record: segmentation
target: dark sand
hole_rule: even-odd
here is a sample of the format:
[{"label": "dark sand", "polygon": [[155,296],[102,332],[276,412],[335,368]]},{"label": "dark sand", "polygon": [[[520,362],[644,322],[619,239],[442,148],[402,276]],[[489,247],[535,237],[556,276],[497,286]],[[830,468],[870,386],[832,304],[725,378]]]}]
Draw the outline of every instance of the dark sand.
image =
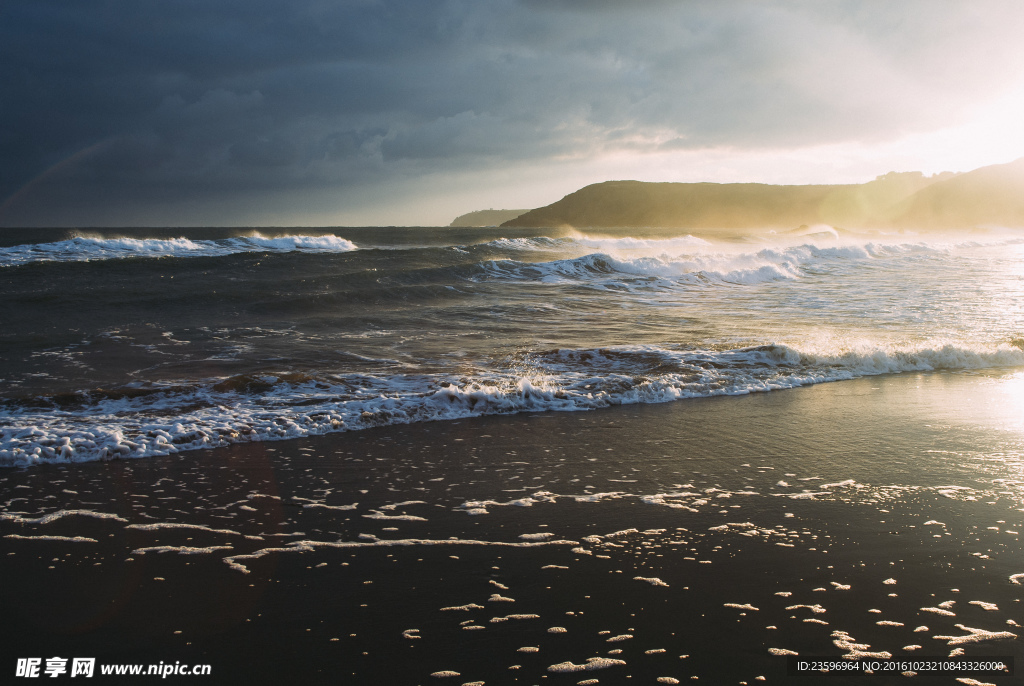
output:
[{"label": "dark sand", "polygon": [[[1007,637],[960,644],[949,639],[976,629],[1022,635],[1024,586],[1010,580],[1024,568],[1019,532],[1024,524],[1024,378],[965,374],[906,374],[739,397],[704,399],[590,412],[511,416],[395,427],[157,458],[0,471],[4,669],[13,671],[17,657],[96,657],[98,663],[209,663],[213,676],[167,680],[194,683],[467,684],[554,684],[759,683],[958,683],[953,676],[786,677],[786,658],[768,653],[772,647],[810,655],[843,655],[833,631],[893,655],[946,656],[960,646],[970,656],[1022,655],[1020,640]],[[625,662],[587,671],[550,671],[562,662],[583,665],[596,656]],[[108,513],[121,519],[71,513],[48,521],[25,521],[63,510]],[[973,677],[982,683],[1019,683],[1019,677]],[[168,522],[209,528],[151,528]],[[207,549],[139,552],[161,546]],[[85,537],[78,541],[11,537]]]}]

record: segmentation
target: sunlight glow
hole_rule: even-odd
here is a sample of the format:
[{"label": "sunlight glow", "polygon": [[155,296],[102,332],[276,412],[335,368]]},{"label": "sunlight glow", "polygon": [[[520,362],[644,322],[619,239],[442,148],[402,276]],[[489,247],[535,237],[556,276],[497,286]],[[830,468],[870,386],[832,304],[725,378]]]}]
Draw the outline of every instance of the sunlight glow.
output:
[{"label": "sunlight glow", "polygon": [[[1024,85],[1021,80],[997,98],[976,108],[973,118],[954,126],[927,132],[909,134],[899,139],[880,142],[850,141],[834,144],[783,149],[767,148],[742,149],[726,147],[640,154],[622,152],[605,155],[596,160],[560,162],[557,174],[537,174],[537,187],[524,186],[513,193],[519,206],[538,206],[552,202],[586,184],[612,179],[650,181],[793,184],[820,183],[829,184],[862,183],[891,171],[920,171],[928,175],[949,171],[964,172],[988,165],[1007,163],[1024,156]],[[503,195],[508,198],[509,189],[505,188]]]}]

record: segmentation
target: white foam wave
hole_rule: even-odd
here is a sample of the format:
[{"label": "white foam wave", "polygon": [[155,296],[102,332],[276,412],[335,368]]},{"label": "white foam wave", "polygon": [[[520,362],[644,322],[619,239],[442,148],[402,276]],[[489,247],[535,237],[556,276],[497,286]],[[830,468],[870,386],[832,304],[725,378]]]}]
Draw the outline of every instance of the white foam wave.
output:
[{"label": "white foam wave", "polygon": [[651,251],[659,253],[668,253],[672,251],[690,251],[697,247],[707,247],[713,245],[709,241],[690,235],[685,236],[659,239],[648,239],[632,237],[623,237],[619,238],[591,236],[581,234],[570,239],[576,244],[590,248],[594,248],[604,251]]},{"label": "white foam wave", "polygon": [[667,288],[679,284],[704,284],[710,282],[750,284],[799,278],[798,265],[786,260],[770,263],[758,258],[672,258],[667,256],[623,257],[617,258],[605,253],[596,253],[575,258],[539,263],[525,263],[509,260],[490,261],[483,265],[485,277],[499,280],[528,281],[555,284],[577,283],[605,290],[616,290],[657,287]]},{"label": "white foam wave", "polygon": [[254,232],[252,235],[216,240],[192,240],[184,237],[169,239],[105,238],[83,236],[51,243],[29,244],[0,248],[0,267],[9,267],[38,262],[72,262],[130,258],[135,257],[207,257],[249,252],[348,252],[358,249],[354,242],[333,235],[315,236],[303,235],[266,237]]},{"label": "white foam wave", "polygon": [[652,239],[648,238],[593,236],[577,233],[567,237],[553,238],[544,236],[524,238],[501,238],[488,242],[488,246],[512,250],[527,251],[542,251],[594,249],[610,253],[641,253],[656,254],[671,253],[675,254],[696,249],[707,248],[714,245],[708,241],[691,235],[676,237]]},{"label": "white foam wave", "polygon": [[763,249],[756,252],[667,254],[632,255],[619,252],[600,252],[573,258],[539,263],[524,263],[511,260],[492,261],[483,265],[487,277],[505,280],[521,280],[548,283],[580,282],[597,288],[623,288],[716,283],[749,285],[768,282],[799,279],[810,269],[823,262],[842,260],[867,260],[875,257],[866,247],[820,248],[808,245],[782,249]]},{"label": "white foam wave", "polygon": [[349,240],[332,235],[318,236],[298,235],[269,238],[256,234],[242,239],[232,239],[244,246],[252,245],[264,249],[283,251],[294,251],[298,250],[324,252],[347,252],[357,249],[355,244]]},{"label": "white foam wave", "polygon": [[650,346],[630,346],[538,353],[506,368],[472,377],[451,378],[443,375],[346,376],[295,382],[266,377],[266,391],[216,390],[213,381],[188,391],[155,389],[150,395],[131,394],[92,401],[85,395],[77,408],[63,406],[58,410],[9,403],[0,413],[0,465],[9,466],[141,457],[255,441],[278,440],[377,426],[531,411],[580,411],[625,404],[658,403],[687,398],[749,394],[879,374],[913,371],[979,369],[1024,366],[1024,351],[1007,345],[988,348],[955,346],[881,348],[856,351],[808,351],[782,345],[768,345],[722,351],[672,350]]},{"label": "white foam wave", "polygon": [[749,244],[730,245],[710,242],[691,236],[661,239],[580,237],[556,240],[546,238],[502,239],[491,244],[521,250],[554,250],[561,244],[567,252],[594,249],[599,251],[557,260],[535,263],[512,260],[496,260],[482,265],[487,278],[560,284],[579,283],[603,289],[666,287],[678,284],[701,284],[716,283],[746,285],[800,279],[809,274],[876,261],[946,255],[964,250],[1022,243],[1024,239],[999,237],[988,242],[922,241],[843,240],[803,241],[794,245],[776,244],[752,250]]},{"label": "white foam wave", "polygon": [[565,239],[542,237],[524,238],[501,238],[488,242],[486,245],[490,247],[515,251],[555,251],[563,249],[568,245]]}]

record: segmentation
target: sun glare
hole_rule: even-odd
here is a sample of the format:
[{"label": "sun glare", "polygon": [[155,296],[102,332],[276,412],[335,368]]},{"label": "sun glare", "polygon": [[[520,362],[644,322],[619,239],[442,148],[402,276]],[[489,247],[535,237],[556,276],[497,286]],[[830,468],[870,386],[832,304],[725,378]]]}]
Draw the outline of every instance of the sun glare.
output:
[{"label": "sun glare", "polygon": [[916,135],[897,145],[897,149],[905,148],[907,153],[918,155],[927,165],[942,164],[941,160],[948,160],[947,164],[955,164],[966,170],[997,161],[1008,162],[1024,155],[1024,129],[1019,125],[1024,118],[1024,82],[1017,85],[989,104],[981,107],[975,117],[962,125],[926,134]]}]

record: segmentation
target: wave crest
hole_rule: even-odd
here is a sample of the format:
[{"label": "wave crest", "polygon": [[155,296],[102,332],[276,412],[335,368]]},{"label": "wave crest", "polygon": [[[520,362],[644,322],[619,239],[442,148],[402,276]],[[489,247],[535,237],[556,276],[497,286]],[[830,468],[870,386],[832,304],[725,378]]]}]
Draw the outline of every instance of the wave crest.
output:
[{"label": "wave crest", "polygon": [[0,430],[0,465],[11,466],[151,456],[252,441],[276,440],[387,425],[529,411],[578,411],[625,404],[658,403],[687,398],[748,394],[887,373],[1024,366],[1024,350],[1009,345],[981,348],[947,345],[846,350],[803,350],[778,343],[722,350],[690,350],[643,346],[536,351],[474,376],[430,375],[341,375],[317,377],[301,374],[270,376],[240,376],[188,386],[134,388],[111,392],[7,403],[0,410],[4,428]]},{"label": "wave crest", "polygon": [[290,252],[294,251],[339,253],[357,250],[357,246],[351,241],[333,235],[317,236],[303,235],[267,237],[257,233],[253,235],[213,240],[194,240],[182,237],[169,239],[108,238],[84,236],[50,243],[26,244],[0,248],[0,267],[11,267],[40,262],[74,262],[132,258],[183,257],[207,257],[249,252]]}]

